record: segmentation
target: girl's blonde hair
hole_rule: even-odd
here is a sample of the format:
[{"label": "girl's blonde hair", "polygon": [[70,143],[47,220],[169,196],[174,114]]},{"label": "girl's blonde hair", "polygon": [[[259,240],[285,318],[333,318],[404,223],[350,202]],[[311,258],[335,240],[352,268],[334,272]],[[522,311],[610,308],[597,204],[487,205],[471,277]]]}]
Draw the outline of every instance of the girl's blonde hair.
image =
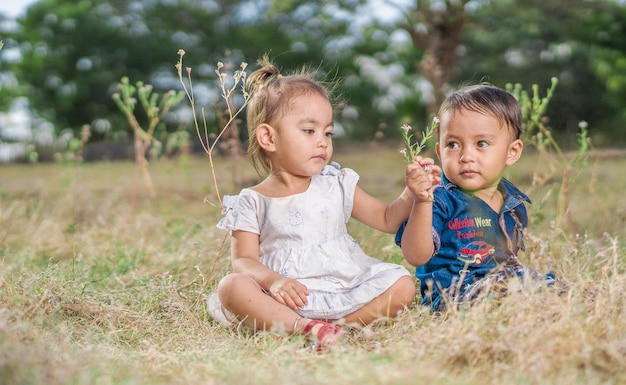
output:
[{"label": "girl's blonde hair", "polygon": [[247,107],[247,122],[249,143],[248,148],[248,156],[252,164],[259,175],[270,172],[271,168],[268,156],[261,148],[256,138],[257,127],[262,124],[273,124],[288,112],[290,99],[298,96],[318,94],[330,102],[330,91],[319,81],[315,80],[315,73],[304,68],[287,76],[283,76],[275,65],[271,63],[266,55],[257,62],[260,67],[247,78],[247,88],[251,94]]}]

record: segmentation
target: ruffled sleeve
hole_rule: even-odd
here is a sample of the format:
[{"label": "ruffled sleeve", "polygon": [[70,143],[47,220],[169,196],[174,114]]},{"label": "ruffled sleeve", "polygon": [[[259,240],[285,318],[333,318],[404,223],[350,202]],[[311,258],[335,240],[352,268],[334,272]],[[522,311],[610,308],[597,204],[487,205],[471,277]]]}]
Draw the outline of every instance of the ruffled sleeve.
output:
[{"label": "ruffled sleeve", "polygon": [[321,179],[328,189],[332,189],[337,187],[331,187],[338,185],[341,190],[343,205],[342,204],[344,219],[345,223],[350,219],[352,212],[354,200],[354,195],[359,178],[359,175],[353,170],[349,168],[342,168],[337,162],[332,162],[325,166],[320,173]]},{"label": "ruffled sleeve", "polygon": [[337,176],[341,173],[341,169],[340,165],[336,162],[331,162],[323,168],[320,174],[324,176]]},{"label": "ruffled sleeve", "polygon": [[239,230],[251,232],[256,234],[260,234],[260,226],[257,213],[257,200],[254,199],[254,195],[248,193],[248,189],[243,189],[239,195],[233,196],[224,196],[223,201],[223,216],[218,223],[217,227],[228,232],[228,234],[232,234],[232,231]]}]

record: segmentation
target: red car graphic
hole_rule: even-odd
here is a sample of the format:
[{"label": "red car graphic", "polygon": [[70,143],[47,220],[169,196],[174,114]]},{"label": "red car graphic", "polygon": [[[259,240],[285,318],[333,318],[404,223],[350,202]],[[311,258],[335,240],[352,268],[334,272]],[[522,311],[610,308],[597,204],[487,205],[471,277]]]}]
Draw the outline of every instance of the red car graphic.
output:
[{"label": "red car graphic", "polygon": [[486,260],[489,256],[495,253],[495,248],[491,245],[487,243],[480,241],[476,241],[469,244],[461,250],[458,255],[458,259],[466,263],[475,264],[480,264]]}]

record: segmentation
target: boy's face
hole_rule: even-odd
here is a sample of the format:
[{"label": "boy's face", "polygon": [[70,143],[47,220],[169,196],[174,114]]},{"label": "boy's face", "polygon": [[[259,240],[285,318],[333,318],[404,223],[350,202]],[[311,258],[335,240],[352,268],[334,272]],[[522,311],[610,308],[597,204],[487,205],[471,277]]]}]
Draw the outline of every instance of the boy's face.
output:
[{"label": "boy's face", "polygon": [[522,141],[514,138],[506,126],[502,128],[497,118],[477,112],[462,109],[456,111],[452,111],[441,117],[439,129],[439,141],[436,145],[436,151],[442,163],[442,168],[446,177],[464,191],[485,199],[484,195],[495,192],[506,167],[515,163],[521,155],[523,147]]}]

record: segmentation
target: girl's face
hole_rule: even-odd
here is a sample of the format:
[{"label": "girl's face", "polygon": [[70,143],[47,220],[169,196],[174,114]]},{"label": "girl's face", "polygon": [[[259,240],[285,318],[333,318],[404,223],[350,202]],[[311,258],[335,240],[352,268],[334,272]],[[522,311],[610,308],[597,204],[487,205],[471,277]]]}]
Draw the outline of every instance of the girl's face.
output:
[{"label": "girl's face", "polygon": [[275,133],[275,151],[272,156],[272,171],[286,171],[293,175],[302,176],[311,176],[319,173],[330,160],[333,154],[332,136],[333,132],[333,108],[327,99],[317,94],[297,96],[291,99],[285,114],[274,123]]},{"label": "girl's face", "polygon": [[442,163],[443,172],[448,179],[465,191],[480,197],[482,192],[495,191],[504,173],[505,167],[513,164],[520,158],[523,147],[521,140],[515,139],[507,128],[501,126],[499,121],[495,117],[477,112],[462,109],[445,114],[441,119],[439,141],[436,146],[437,153]]}]

